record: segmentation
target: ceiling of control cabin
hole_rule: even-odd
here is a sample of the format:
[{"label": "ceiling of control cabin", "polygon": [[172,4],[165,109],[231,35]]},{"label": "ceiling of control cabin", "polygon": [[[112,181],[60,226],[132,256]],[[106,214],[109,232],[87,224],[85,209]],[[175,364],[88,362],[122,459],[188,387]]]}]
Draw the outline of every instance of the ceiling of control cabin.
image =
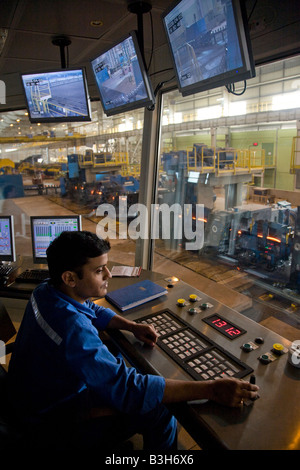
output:
[{"label": "ceiling of control cabin", "polygon": [[[134,3],[145,4],[145,2],[132,2],[132,0],[10,0],[0,2],[0,78],[5,84],[6,89],[5,102],[0,102],[0,112],[25,108],[25,103],[19,73],[54,69],[61,66],[60,48],[52,44],[53,37],[67,36],[71,43],[65,50],[68,67],[86,66],[89,92],[92,101],[99,98],[90,68],[90,60],[98,55],[103,50],[131,30],[138,28],[137,15],[129,11],[128,5]],[[257,65],[300,53],[300,15],[299,0],[245,0],[255,65]],[[147,0],[148,11],[142,15],[143,25],[145,59],[149,64],[152,48],[153,54],[149,71],[152,82],[170,79],[174,73],[170,71],[171,61],[161,20],[161,15],[172,2],[168,0]],[[22,118],[21,113],[15,115]]]}]

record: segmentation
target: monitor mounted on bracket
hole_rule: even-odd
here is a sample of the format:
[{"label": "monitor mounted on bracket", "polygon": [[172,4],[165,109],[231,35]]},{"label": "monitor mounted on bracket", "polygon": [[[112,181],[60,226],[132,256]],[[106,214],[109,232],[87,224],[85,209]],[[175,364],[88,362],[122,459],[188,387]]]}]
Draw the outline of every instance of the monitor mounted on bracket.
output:
[{"label": "monitor mounted on bracket", "polygon": [[7,216],[0,216],[0,262],[15,262],[16,260],[15,240],[14,233],[14,220],[12,214]]},{"label": "monitor mounted on bracket", "polygon": [[50,243],[64,231],[82,231],[81,215],[73,215],[59,216],[53,215],[55,216],[30,216],[31,228],[31,232],[33,256],[33,262],[36,264],[47,264],[47,260],[46,251]]},{"label": "monitor mounted on bracket", "polygon": [[23,74],[21,76],[28,112],[30,122],[35,123],[81,122],[82,121],[91,121],[91,114],[90,103],[87,86],[85,69],[82,67],[75,69],[63,69]]},{"label": "monitor mounted on bracket", "polygon": [[155,99],[151,84],[145,67],[136,32],[133,31],[113,45],[105,50],[97,57],[91,61],[91,65],[99,93],[104,112],[108,116],[117,114],[144,107],[150,107],[154,105]]},{"label": "monitor mounted on bracket", "polygon": [[243,2],[239,0],[224,0],[216,2],[209,0],[177,0],[163,13],[162,18],[176,75],[179,91],[185,96],[222,86],[226,86],[236,82],[243,81],[255,76],[255,70]]}]

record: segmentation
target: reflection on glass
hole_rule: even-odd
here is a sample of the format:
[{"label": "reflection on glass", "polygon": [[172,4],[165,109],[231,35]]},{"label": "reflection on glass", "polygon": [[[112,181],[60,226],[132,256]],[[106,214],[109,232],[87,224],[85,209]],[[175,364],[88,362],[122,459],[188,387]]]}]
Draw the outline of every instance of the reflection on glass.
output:
[{"label": "reflection on glass", "polygon": [[[282,68],[281,73],[286,91],[286,101],[271,94],[261,95],[262,85],[255,79],[248,82],[250,93],[231,97],[221,89],[184,98],[175,90],[163,94],[162,115],[163,122],[159,156],[159,183],[156,197],[159,204],[171,204],[192,205],[193,232],[203,229],[203,244],[199,250],[187,249],[184,234],[180,240],[174,237],[167,240],[162,237],[155,241],[155,252],[197,273],[238,292],[258,298],[260,294],[271,300],[278,294],[283,299],[280,308],[294,312],[300,299],[300,263],[299,252],[300,214],[299,179],[300,163],[299,158],[300,138],[297,134],[296,113],[298,101],[294,101],[293,113],[289,97],[296,96],[294,77],[295,70],[300,71],[300,60],[285,61],[288,70],[285,76]],[[203,205],[203,226],[197,225],[196,207]],[[262,84],[271,72],[272,66],[265,66],[260,69]],[[282,110],[280,116],[271,111],[275,103]],[[175,116],[182,115],[181,122],[176,125]]]},{"label": "reflection on glass", "polygon": [[[99,102],[94,102],[92,106],[93,112],[93,121],[84,125],[80,123],[72,123],[55,125],[45,124],[32,126],[23,111],[8,113],[0,121],[0,127],[7,140],[0,144],[1,163],[0,168],[0,212],[5,215],[13,213],[15,221],[16,255],[26,256],[32,259],[30,216],[41,216],[58,214],[65,215],[69,212],[82,215],[83,227],[96,232],[97,223],[104,217],[100,215],[99,207],[104,204],[109,204],[115,209],[117,236],[119,231],[119,197],[125,197],[128,208],[138,202],[143,123],[143,109],[106,118]],[[112,251],[112,258],[117,261],[133,265],[135,256],[135,243],[129,239],[116,239],[116,252]],[[17,121],[21,137],[18,141],[15,137],[16,129],[8,124]]]}]

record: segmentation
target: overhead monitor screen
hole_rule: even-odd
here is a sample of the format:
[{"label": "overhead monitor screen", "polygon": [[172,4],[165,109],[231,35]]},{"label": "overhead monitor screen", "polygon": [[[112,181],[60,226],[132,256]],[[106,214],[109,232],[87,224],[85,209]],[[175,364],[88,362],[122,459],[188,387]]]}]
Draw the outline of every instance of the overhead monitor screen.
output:
[{"label": "overhead monitor screen", "polygon": [[31,216],[31,231],[33,255],[33,259],[34,263],[47,263],[46,251],[50,243],[64,231],[77,231],[81,230],[81,216],[73,215],[75,216],[51,216],[47,217]]},{"label": "overhead monitor screen", "polygon": [[221,1],[207,0],[181,0],[173,3],[163,15],[163,22],[166,33],[177,78],[179,90],[184,96],[246,79],[255,75],[249,37],[243,11],[239,0],[225,0]]},{"label": "overhead monitor screen", "polygon": [[90,105],[87,90],[84,68],[74,69],[66,69],[48,72],[44,72],[25,74],[21,76],[26,99],[30,122],[52,122],[91,121]]},{"label": "overhead monitor screen", "polygon": [[155,101],[151,84],[147,75],[136,34],[135,32],[131,32],[129,36],[122,40],[99,55],[98,57],[91,61],[91,65],[99,92],[104,111],[107,116],[139,108],[153,105]]},{"label": "overhead monitor screen", "polygon": [[14,231],[14,227],[13,216],[0,216],[0,262],[6,261],[11,262],[16,261],[15,246]]}]

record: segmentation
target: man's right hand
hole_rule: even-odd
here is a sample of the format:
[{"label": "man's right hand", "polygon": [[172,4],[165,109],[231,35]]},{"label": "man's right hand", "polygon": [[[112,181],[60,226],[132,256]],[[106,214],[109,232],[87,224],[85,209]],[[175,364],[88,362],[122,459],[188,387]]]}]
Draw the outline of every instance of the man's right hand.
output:
[{"label": "man's right hand", "polygon": [[221,404],[232,407],[236,407],[242,404],[244,399],[248,399],[255,400],[257,397],[258,386],[242,380],[231,378],[221,378],[216,380],[211,383],[209,399]]},{"label": "man's right hand", "polygon": [[257,398],[258,386],[245,381],[233,378],[221,378],[216,380],[200,381],[186,381],[182,380],[166,379],[163,402],[168,403],[206,399],[212,400],[220,404],[232,407],[236,407],[242,404],[244,399],[248,399],[253,400]]}]

